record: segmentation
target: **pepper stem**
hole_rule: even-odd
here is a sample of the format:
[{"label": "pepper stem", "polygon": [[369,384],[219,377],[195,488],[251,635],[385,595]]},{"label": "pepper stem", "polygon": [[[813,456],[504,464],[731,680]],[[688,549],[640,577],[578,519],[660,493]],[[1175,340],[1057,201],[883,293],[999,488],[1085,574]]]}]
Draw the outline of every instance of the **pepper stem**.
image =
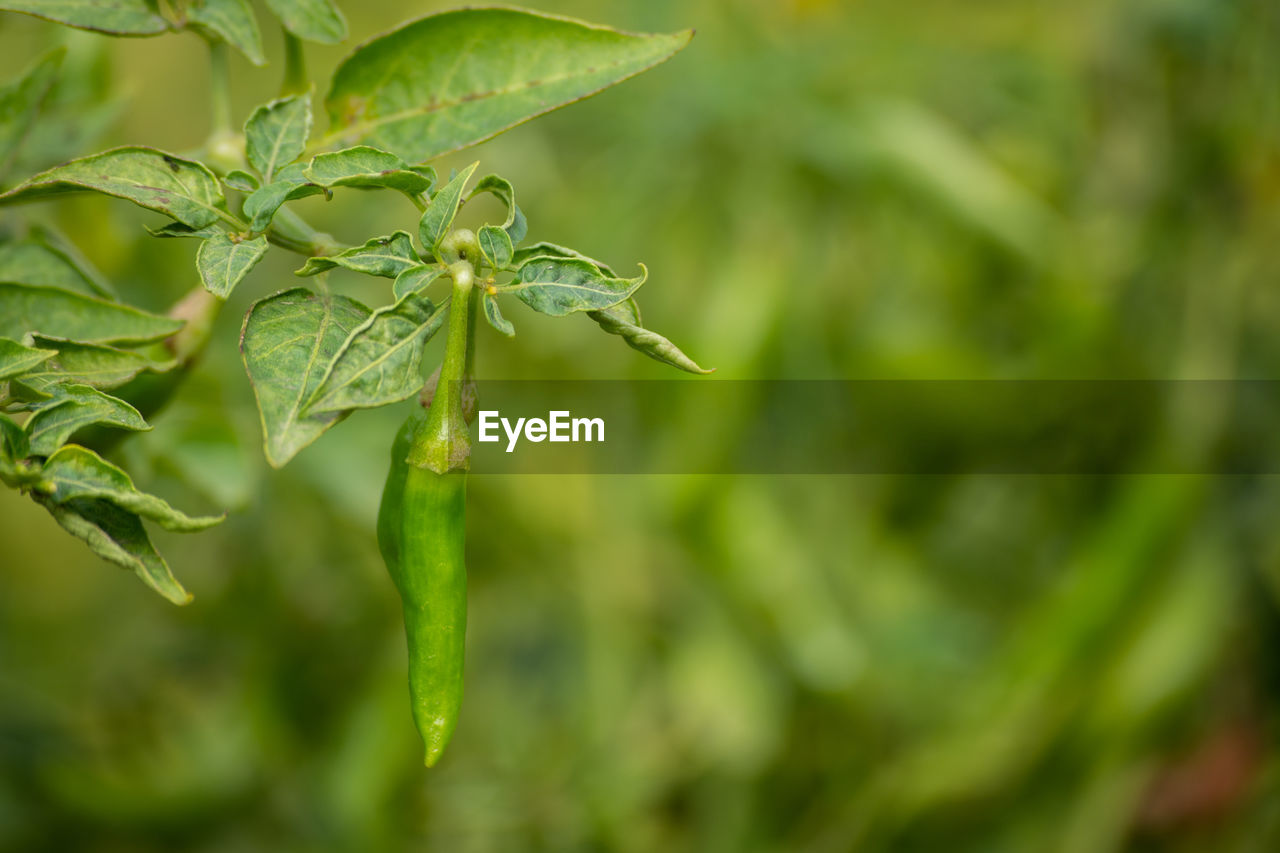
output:
[{"label": "pepper stem", "polygon": [[451,470],[466,470],[469,466],[471,444],[463,407],[463,397],[469,374],[468,353],[471,327],[473,322],[470,306],[474,280],[474,267],[470,261],[463,259],[450,264],[449,273],[453,280],[445,354],[434,396],[426,418],[415,435],[407,460],[410,465],[427,468],[442,475]]}]

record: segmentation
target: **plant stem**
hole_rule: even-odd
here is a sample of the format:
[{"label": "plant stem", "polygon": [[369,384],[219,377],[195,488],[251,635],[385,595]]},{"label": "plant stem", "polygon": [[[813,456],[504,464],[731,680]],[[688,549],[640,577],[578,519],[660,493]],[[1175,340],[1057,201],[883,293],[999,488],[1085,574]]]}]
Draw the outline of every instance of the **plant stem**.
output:
[{"label": "plant stem", "polygon": [[469,261],[460,260],[448,267],[454,283],[449,309],[449,322],[445,354],[434,396],[426,418],[414,440],[408,460],[409,464],[444,474],[452,470],[465,470],[469,467],[470,438],[463,410],[464,387],[470,378],[471,330],[474,324],[471,308],[474,279],[474,269]]},{"label": "plant stem", "polygon": [[318,231],[289,208],[282,206],[277,212],[271,226],[267,232],[268,240],[279,247],[308,256],[330,255],[339,253],[343,248],[331,235]]},{"label": "plant stem", "polygon": [[285,72],[280,91],[280,97],[306,93],[309,88],[309,80],[306,72],[305,57],[302,43],[300,39],[286,29],[282,27],[285,51]]}]

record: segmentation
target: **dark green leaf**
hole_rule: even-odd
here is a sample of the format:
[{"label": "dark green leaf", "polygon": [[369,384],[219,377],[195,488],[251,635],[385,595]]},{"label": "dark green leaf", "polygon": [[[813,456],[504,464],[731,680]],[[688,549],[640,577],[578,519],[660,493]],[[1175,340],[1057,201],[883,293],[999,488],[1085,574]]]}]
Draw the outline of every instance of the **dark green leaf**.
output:
[{"label": "dark green leaf", "polygon": [[18,340],[30,333],[90,343],[125,343],[134,344],[159,340],[173,334],[183,326],[183,321],[148,313],[130,306],[56,288],[7,283],[0,283],[0,336]]},{"label": "dark green leaf", "polygon": [[114,149],[72,161],[39,174],[0,196],[0,205],[30,201],[71,192],[94,191],[130,200],[141,206],[167,214],[192,228],[201,228],[218,220],[225,210],[226,204],[216,177],[204,165],[150,148],[133,146]]},{"label": "dark green leaf", "polygon": [[38,407],[25,425],[31,455],[49,456],[65,444],[76,431],[84,427],[97,424],[138,431],[149,431],[150,427],[135,408],[123,400],[113,397],[87,385],[67,384],[54,387],[52,400]]},{"label": "dark green leaf", "polygon": [[446,310],[417,292],[407,294],[392,305],[380,308],[352,332],[304,409],[308,413],[335,413],[358,408],[370,408],[403,400],[420,390],[423,384],[420,367],[424,344],[444,323]]},{"label": "dark green leaf", "polygon": [[243,53],[255,65],[261,66],[265,64],[260,33],[256,19],[247,0],[194,0],[186,8],[187,22],[224,41]]},{"label": "dark green leaf", "polygon": [[191,597],[176,579],[161,555],[156,551],[138,516],[104,500],[92,499],[76,499],[63,504],[40,501],[64,529],[84,542],[101,558],[120,567],[134,571],[140,579],[171,602],[180,605],[189,604]]},{"label": "dark green leaf", "polygon": [[4,177],[15,159],[18,149],[27,135],[54,83],[65,53],[65,48],[58,48],[39,59],[17,80],[0,88],[0,178]]},{"label": "dark green leaf", "polygon": [[277,170],[297,160],[305,149],[311,126],[310,94],[300,94],[275,100],[258,107],[245,124],[246,153],[250,163],[262,176],[265,183],[271,183]]},{"label": "dark green leaf", "polygon": [[228,233],[221,232],[201,243],[197,255],[197,267],[205,288],[219,298],[225,300],[236,286],[262,258],[268,250],[268,242],[265,236],[236,242]]},{"label": "dark green leaf", "polygon": [[509,236],[512,244],[519,244],[527,234],[527,222],[523,213],[516,204],[514,190],[510,182],[494,173],[480,179],[480,180],[467,198],[473,198],[480,193],[489,193],[501,200],[507,208],[508,214],[502,226]]},{"label": "dark green leaf", "polygon": [[495,271],[508,268],[512,258],[513,252],[512,240],[508,233],[501,228],[490,225],[485,225],[480,228],[477,239],[486,261]]},{"label": "dark green leaf", "polygon": [[413,247],[410,235],[402,230],[390,236],[371,239],[361,246],[351,248],[337,255],[309,258],[301,269],[294,273],[301,276],[311,276],[340,266],[360,273],[391,278],[396,278],[404,271],[421,265],[421,261]]},{"label": "dark green leaf", "polygon": [[50,350],[28,347],[6,337],[0,337],[0,381],[13,377],[21,375],[57,354],[55,350]]},{"label": "dark green leaf", "polygon": [[434,252],[438,250],[440,242],[448,232],[458,210],[466,183],[478,166],[478,162],[471,164],[462,170],[433,196],[419,223],[419,238],[423,247]]},{"label": "dark green leaf", "polygon": [[70,26],[114,35],[135,36],[157,35],[169,29],[169,23],[157,13],[155,0],[0,0],[0,11],[22,12]]},{"label": "dark green leaf", "polygon": [[257,177],[246,171],[238,169],[234,169],[227,173],[223,178],[223,183],[230,188],[243,192],[248,193],[252,192],[259,188],[261,184]]},{"label": "dark green leaf", "polygon": [[320,154],[315,157],[305,171],[304,176],[308,181],[324,187],[336,187],[343,186],[367,188],[388,188],[398,190],[412,197],[416,197],[429,190],[432,184],[430,178],[408,168],[407,164],[398,156],[367,146],[358,146],[339,151]]},{"label": "dark green leaf", "polygon": [[584,260],[598,268],[605,275],[612,278],[617,276],[610,266],[566,247],[544,241],[515,250],[512,261],[512,265],[518,268],[531,259],[538,257],[573,258]]},{"label": "dark green leaf", "polygon": [[144,226],[151,235],[160,238],[196,238],[205,239],[215,236],[223,230],[215,226],[196,229],[178,222],[171,222],[163,226],[156,228]]},{"label": "dark green leaf", "polygon": [[280,206],[287,201],[323,193],[327,190],[308,182],[301,176],[306,164],[294,163],[280,170],[276,176],[276,180],[251,193],[244,201],[243,212],[251,220],[250,228],[257,233],[266,230]]},{"label": "dark green leaf", "polygon": [[495,295],[485,291],[482,296],[482,302],[484,314],[487,321],[495,330],[508,337],[514,337],[515,331],[513,325],[501,314]]},{"label": "dark green leaf", "polygon": [[33,229],[31,236],[24,240],[0,245],[0,281],[14,281],[36,286],[53,287],[114,299],[114,291],[101,275],[67,243],[43,229]]},{"label": "dark green leaf", "polygon": [[483,140],[535,116],[586,97],[662,62],[689,42],[692,31],[663,35],[630,34],[574,20],[514,9],[457,9],[424,17],[360,47],[337,69],[326,102],[334,133],[350,143],[363,141],[394,152],[412,162],[421,162]]},{"label": "dark green leaf", "polygon": [[607,276],[591,262],[576,258],[539,257],[527,261],[518,269],[515,281],[500,290],[507,292],[513,292],[534,310],[554,316],[563,316],[573,312],[597,310],[611,306],[628,298],[643,284],[647,276],[647,270],[641,265],[641,275],[630,280]]},{"label": "dark green leaf", "polygon": [[47,397],[54,385],[70,382],[81,383],[104,389],[116,387],[132,379],[143,371],[164,372],[176,366],[174,361],[156,361],[138,352],[101,345],[86,344],[39,335],[34,335],[34,343],[41,348],[58,350],[58,355],[42,363],[37,369],[23,375],[21,383],[41,397]]},{"label": "dark green leaf", "polygon": [[346,23],[339,9],[329,0],[266,0],[267,5],[289,31],[299,37],[307,40],[330,44],[342,41],[347,35]]},{"label": "dark green leaf", "polygon": [[422,265],[406,269],[397,276],[393,285],[393,293],[397,301],[409,293],[421,291],[444,273],[441,266],[434,265]]},{"label": "dark green leaf", "polygon": [[687,356],[666,338],[642,327],[639,310],[634,300],[628,299],[614,306],[587,314],[606,332],[621,336],[629,346],[658,361],[694,374],[708,374],[715,370],[703,368]]},{"label": "dark green leaf", "polygon": [[265,455],[271,466],[280,467],[340,419],[340,414],[303,415],[302,406],[313,394],[353,330],[368,318],[370,311],[350,298],[329,294],[319,295],[300,287],[268,297],[256,303],[247,315],[241,337],[241,349],[244,363],[256,396],[263,429]]}]

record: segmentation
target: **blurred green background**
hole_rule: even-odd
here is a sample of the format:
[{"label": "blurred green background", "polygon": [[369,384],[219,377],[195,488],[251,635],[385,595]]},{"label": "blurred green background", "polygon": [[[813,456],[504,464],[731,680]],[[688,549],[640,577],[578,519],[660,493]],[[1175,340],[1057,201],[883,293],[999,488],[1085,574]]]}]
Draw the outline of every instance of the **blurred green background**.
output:
[{"label": "blurred green background", "polygon": [[[294,283],[295,258],[274,249],[228,303],[202,366],[149,434],[129,439],[116,454],[146,487],[193,511],[234,508],[226,524],[196,536],[155,535],[195,602],[179,610],[93,556],[30,501],[0,492],[0,849],[125,851],[410,850],[969,851],[1280,850],[1280,544],[1277,477],[1226,477],[476,477],[471,489],[469,646],[464,716],[443,765],[427,773],[408,712],[399,603],[377,555],[372,524],[400,407],[356,415],[278,472],[265,468],[253,402],[235,344],[249,302]],[[1280,7],[1271,0],[1091,0],[1070,4],[877,0],[545,0],[538,7],[635,30],[699,29],[688,50],[642,77],[451,158],[511,177],[536,238],[569,244],[623,269],[647,263],[645,319],[722,378],[1272,378],[1280,352]],[[192,151],[208,133],[207,59],[194,35],[118,41],[0,14],[0,78],[9,79],[55,41],[70,44],[73,72],[58,94],[82,133],[53,122],[25,155],[26,171],[123,142]],[[159,218],[107,198],[81,197],[4,212],[3,225],[43,219],[63,229],[132,302],[161,310],[196,283],[191,242],[150,240],[141,227]],[[481,378],[668,378],[664,369],[583,322],[552,320],[513,307],[517,339],[481,332]],[[417,213],[402,199],[354,193],[299,203],[302,212],[349,244],[411,224]],[[444,3],[345,2],[352,41],[306,49],[319,90],[351,45]],[[232,60],[238,119],[278,90],[279,34],[267,30],[268,69]],[[1198,449],[1223,415],[1200,398],[1185,431],[1152,439]],[[335,276],[335,285],[378,305],[377,286]],[[755,414],[726,412],[725,441]]]}]

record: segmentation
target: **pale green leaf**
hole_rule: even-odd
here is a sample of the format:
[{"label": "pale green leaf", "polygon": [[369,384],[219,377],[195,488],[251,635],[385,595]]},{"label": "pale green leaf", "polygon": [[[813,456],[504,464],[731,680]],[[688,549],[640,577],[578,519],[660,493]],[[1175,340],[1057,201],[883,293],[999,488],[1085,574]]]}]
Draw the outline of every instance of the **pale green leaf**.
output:
[{"label": "pale green leaf", "polygon": [[170,28],[170,24],[158,14],[156,0],[0,0],[0,11],[21,12],[70,26],[119,36],[145,36],[161,34]]},{"label": "pale green leaf", "polygon": [[490,225],[485,225],[480,228],[477,238],[481,250],[487,263],[496,271],[506,269],[510,265],[513,254],[512,240],[508,233],[501,228]]},{"label": "pale green leaf", "polygon": [[621,336],[629,346],[656,360],[690,373],[703,374],[714,372],[714,368],[710,369],[702,368],[666,338],[642,327],[639,310],[634,300],[628,299],[614,306],[597,311],[587,313],[606,332]]},{"label": "pale green leaf", "polygon": [[26,202],[71,192],[94,191],[130,200],[141,206],[167,214],[192,228],[201,228],[218,220],[225,210],[226,204],[217,179],[208,168],[197,162],[183,159],[152,148],[130,146],[118,148],[72,161],[40,173],[0,196],[0,204]]},{"label": "pale green leaf", "polygon": [[25,432],[7,415],[0,412],[0,481],[12,487],[34,478],[29,475],[21,463],[30,454]]},{"label": "pale green leaf", "polygon": [[527,222],[523,213],[516,204],[514,189],[509,181],[495,174],[490,174],[480,179],[467,198],[472,198],[481,193],[491,194],[503,202],[507,209],[507,217],[502,226],[509,236],[512,244],[519,244],[527,234]]},{"label": "pale green leaf", "polygon": [[289,31],[299,37],[307,40],[330,44],[342,41],[347,35],[346,23],[340,11],[331,0],[266,0],[267,5]]},{"label": "pale green leaf", "polygon": [[5,175],[16,157],[18,149],[26,137],[55,81],[65,53],[65,48],[58,48],[39,59],[16,80],[0,88],[0,179]]},{"label": "pale green leaf", "polygon": [[320,186],[333,187],[388,188],[398,190],[411,197],[416,197],[429,190],[432,184],[431,178],[411,169],[399,156],[367,146],[357,146],[335,152],[323,153],[315,156],[303,174],[305,179]]},{"label": "pale green leaf", "polygon": [[365,142],[394,152],[412,162],[421,162],[483,140],[535,116],[586,97],[662,62],[688,43],[692,30],[669,34],[631,34],[567,18],[508,8],[482,8],[447,11],[421,18],[358,48],[337,70],[325,103],[335,134],[348,143]]},{"label": "pale green leaf", "polygon": [[138,491],[127,473],[90,450],[78,445],[64,445],[47,459],[40,473],[46,487],[41,490],[51,503],[61,504],[71,500],[87,498],[105,500],[124,510],[156,522],[166,529],[181,532],[197,532],[223,521],[224,515],[193,517],[180,512],[158,497]]},{"label": "pale green leaf", "polygon": [[85,542],[94,553],[106,561],[135,572],[140,579],[171,602],[180,605],[188,604],[192,598],[172,574],[170,568],[155,548],[138,517],[108,501],[97,499],[75,499],[62,504],[39,501],[65,530]]},{"label": "pale green leaf", "polygon": [[423,247],[434,252],[438,251],[440,243],[449,231],[462,199],[466,183],[478,166],[478,162],[471,164],[462,170],[433,196],[419,223],[419,238]]},{"label": "pale green leaf", "polygon": [[484,314],[487,321],[495,330],[508,337],[514,337],[515,333],[514,327],[510,321],[506,320],[501,313],[495,296],[487,291],[482,294],[482,305]]},{"label": "pale green leaf", "polygon": [[405,271],[421,265],[421,260],[414,249],[410,235],[403,231],[398,231],[390,236],[371,239],[361,246],[350,248],[337,255],[309,258],[301,269],[294,273],[300,276],[312,276],[339,266],[357,272],[375,276],[395,278]]},{"label": "pale green leaf", "polygon": [[247,0],[193,0],[186,8],[187,22],[219,38],[243,53],[254,65],[261,66],[265,64],[260,31],[251,7]]},{"label": "pale green leaf", "polygon": [[265,255],[269,248],[267,238],[263,236],[237,242],[224,231],[202,242],[197,253],[197,268],[206,289],[220,299],[226,300],[234,288]]},{"label": "pale green leaf", "polygon": [[134,344],[161,340],[182,328],[183,321],[149,313],[133,307],[57,288],[33,286],[13,283],[0,283],[0,336],[18,340],[31,333],[89,343],[123,343]]},{"label": "pale green leaf", "polygon": [[264,436],[264,449],[267,461],[279,468],[341,418],[339,413],[304,415],[301,407],[313,394],[353,330],[368,318],[370,311],[350,298],[329,294],[320,295],[298,287],[256,302],[247,315],[241,337],[241,353],[257,400]]},{"label": "pale green leaf", "polygon": [[249,193],[258,189],[262,184],[256,176],[244,170],[235,169],[226,173],[223,177],[223,184],[230,188],[242,192]]},{"label": "pale green leaf", "polygon": [[53,398],[36,409],[25,425],[31,455],[49,456],[65,444],[76,431],[90,425],[102,425],[137,431],[147,431],[150,427],[135,408],[125,401],[108,395],[88,385],[66,384],[52,388]]},{"label": "pale green leaf", "polygon": [[609,307],[630,297],[644,282],[648,271],[641,265],[641,275],[631,279],[616,278],[605,275],[597,266],[586,260],[575,258],[538,257],[527,261],[518,269],[514,282],[501,288],[501,292],[513,292],[534,310],[554,316],[563,316],[573,312],[597,310]]},{"label": "pale green leaf", "polygon": [[304,151],[311,127],[310,94],[300,94],[275,100],[258,107],[245,124],[246,153],[250,163],[262,176],[265,183],[271,183],[277,170],[297,160]]},{"label": "pale green leaf", "polygon": [[406,269],[397,276],[393,285],[393,293],[396,300],[401,299],[405,294],[421,291],[445,273],[438,264],[417,266]]},{"label": "pale green leaf", "polygon": [[403,400],[420,390],[423,384],[420,367],[424,345],[444,322],[446,311],[418,292],[406,294],[393,305],[378,309],[351,333],[305,408],[308,413],[339,412],[352,409],[375,407]]},{"label": "pale green leaf", "polygon": [[13,377],[19,376],[56,355],[57,351],[24,346],[14,340],[4,337],[0,337],[0,381]]}]

